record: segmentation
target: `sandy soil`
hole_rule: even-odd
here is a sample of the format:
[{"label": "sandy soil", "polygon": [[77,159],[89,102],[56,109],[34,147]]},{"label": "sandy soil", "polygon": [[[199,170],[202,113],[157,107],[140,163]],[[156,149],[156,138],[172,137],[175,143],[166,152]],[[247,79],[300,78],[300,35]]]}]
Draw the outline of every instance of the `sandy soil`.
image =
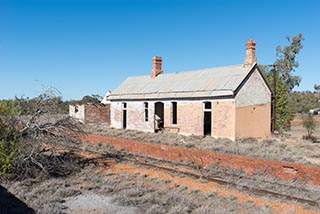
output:
[{"label": "sandy soil", "polygon": [[95,214],[134,214],[136,213],[136,209],[132,207],[124,207],[117,205],[113,202],[111,197],[99,195],[92,193],[87,192],[89,193],[82,194],[78,196],[69,198],[66,201],[64,205],[68,208],[67,209],[68,214],[88,214],[86,213]]}]

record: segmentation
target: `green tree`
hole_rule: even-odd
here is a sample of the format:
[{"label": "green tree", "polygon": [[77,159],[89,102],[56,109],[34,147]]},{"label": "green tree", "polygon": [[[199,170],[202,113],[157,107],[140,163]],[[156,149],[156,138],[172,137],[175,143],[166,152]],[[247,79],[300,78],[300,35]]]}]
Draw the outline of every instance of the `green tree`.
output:
[{"label": "green tree", "polygon": [[[275,130],[281,132],[289,130],[291,126],[290,127],[291,122],[294,117],[294,107],[290,105],[289,106],[289,102],[287,94],[286,85],[279,74],[277,73],[276,79],[277,83],[276,88],[276,113]],[[272,86],[273,78],[273,71],[268,69],[266,66],[260,66],[260,68],[263,72],[270,86],[271,84]]]},{"label": "green tree", "polygon": [[80,104],[91,103],[100,103],[102,99],[102,97],[101,96],[96,94],[92,94],[91,96],[87,95],[82,98],[79,102]]},{"label": "green tree", "polygon": [[19,110],[17,101],[15,100],[1,100],[0,103],[0,176],[8,177],[12,167],[12,162],[15,157],[16,153],[16,147],[15,149],[17,137],[16,136],[17,132],[13,126],[15,120],[14,117],[18,114]]},{"label": "green tree", "polygon": [[307,92],[294,92],[290,93],[289,100],[289,104],[294,107],[293,108],[296,113],[308,113],[310,109],[318,108],[319,106],[318,100],[320,98],[318,94],[306,91]]},{"label": "green tree", "polygon": [[18,112],[17,101],[15,100],[0,100],[0,116],[10,116],[14,115]]},{"label": "green tree", "polygon": [[319,95],[320,93],[320,83],[319,85],[315,84],[314,87],[315,93],[316,91]]},{"label": "green tree", "polygon": [[300,33],[290,38],[288,35],[286,38],[290,44],[283,47],[277,46],[276,50],[276,54],[277,58],[271,71],[270,67],[261,65],[259,66],[265,75],[268,82],[271,87],[273,84],[273,72],[276,72],[276,81],[277,83],[275,91],[276,97],[276,108],[275,112],[276,112],[275,130],[280,132],[285,131],[290,129],[290,123],[294,117],[295,109],[293,104],[289,102],[290,98],[290,93],[295,86],[298,86],[301,80],[301,77],[293,75],[293,73],[299,64],[296,58],[300,51],[303,47],[302,42],[304,39],[302,33]]},{"label": "green tree", "polygon": [[299,85],[301,81],[301,77],[292,74],[299,65],[298,60],[297,62],[296,58],[300,51],[303,47],[302,42],[304,40],[302,32],[297,34],[291,38],[288,35],[286,38],[290,44],[282,48],[281,46],[277,46],[276,50],[276,54],[278,58],[275,62],[276,68],[278,73],[279,72],[280,74],[282,79],[286,85],[287,93],[289,94],[292,90],[294,87]]}]

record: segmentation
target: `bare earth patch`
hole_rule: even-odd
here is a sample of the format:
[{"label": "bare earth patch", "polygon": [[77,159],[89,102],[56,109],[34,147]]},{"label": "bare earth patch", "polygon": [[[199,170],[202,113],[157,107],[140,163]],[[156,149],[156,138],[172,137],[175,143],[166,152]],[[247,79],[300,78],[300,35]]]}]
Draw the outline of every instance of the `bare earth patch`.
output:
[{"label": "bare earth patch", "polygon": [[134,214],[136,213],[136,209],[132,207],[124,207],[116,205],[112,200],[112,197],[108,196],[104,196],[96,194],[90,193],[85,193],[75,197],[68,198],[64,204],[67,208],[67,213],[72,214],[85,214],[89,213],[94,214]]}]

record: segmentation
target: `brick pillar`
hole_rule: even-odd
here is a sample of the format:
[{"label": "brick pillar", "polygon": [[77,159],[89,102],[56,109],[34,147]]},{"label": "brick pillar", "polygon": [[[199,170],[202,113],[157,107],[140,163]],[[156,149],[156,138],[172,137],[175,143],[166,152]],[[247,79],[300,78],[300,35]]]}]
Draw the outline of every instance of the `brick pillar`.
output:
[{"label": "brick pillar", "polygon": [[257,60],[255,56],[255,48],[256,44],[255,40],[249,39],[251,40],[247,40],[245,46],[246,44],[246,56],[244,60],[244,67],[249,67],[256,62],[257,62]]},{"label": "brick pillar", "polygon": [[152,65],[151,78],[153,79],[157,77],[158,75],[163,73],[162,68],[162,58],[159,56],[154,56],[152,59]]}]

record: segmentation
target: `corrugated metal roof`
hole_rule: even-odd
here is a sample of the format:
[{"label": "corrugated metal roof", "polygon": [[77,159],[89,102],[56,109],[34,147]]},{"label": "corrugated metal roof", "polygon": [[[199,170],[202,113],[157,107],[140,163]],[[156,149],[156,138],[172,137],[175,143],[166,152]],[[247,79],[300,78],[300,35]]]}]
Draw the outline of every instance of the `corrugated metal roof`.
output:
[{"label": "corrugated metal roof", "polygon": [[197,70],[182,72],[162,74],[153,79],[148,75],[144,76],[129,77],[110,95],[110,100],[119,99],[152,99],[175,98],[200,97],[206,97],[227,96],[232,95],[237,88],[245,78],[254,65],[251,67],[244,67],[242,65],[237,65]]}]

